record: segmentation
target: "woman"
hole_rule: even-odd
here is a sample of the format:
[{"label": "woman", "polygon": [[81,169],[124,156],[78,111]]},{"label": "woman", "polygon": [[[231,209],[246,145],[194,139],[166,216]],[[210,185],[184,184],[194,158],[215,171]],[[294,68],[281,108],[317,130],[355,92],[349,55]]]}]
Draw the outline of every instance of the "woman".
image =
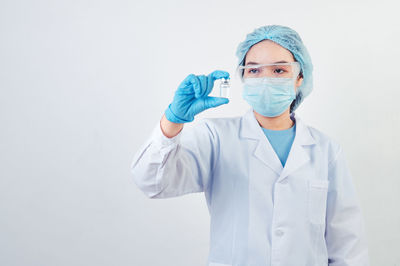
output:
[{"label": "woman", "polygon": [[183,124],[193,121],[195,115],[209,108],[228,103],[228,99],[208,96],[216,79],[229,78],[229,72],[215,71],[207,76],[190,74],[179,86],[172,101],[161,120],[155,127],[151,136],[136,154],[131,167],[135,182],[149,198],[167,198],[194,192],[204,192],[211,218],[210,247],[208,265],[213,266],[277,265],[286,266],[338,265],[343,266],[369,265],[368,253],[362,215],[355,188],[340,145],[319,130],[309,126],[295,114],[295,110],[312,89],[312,63],[306,48],[298,34],[290,28],[276,24],[257,28],[238,46],[239,68],[243,82],[243,98],[253,107],[241,117],[203,119],[192,128],[183,131]]}]

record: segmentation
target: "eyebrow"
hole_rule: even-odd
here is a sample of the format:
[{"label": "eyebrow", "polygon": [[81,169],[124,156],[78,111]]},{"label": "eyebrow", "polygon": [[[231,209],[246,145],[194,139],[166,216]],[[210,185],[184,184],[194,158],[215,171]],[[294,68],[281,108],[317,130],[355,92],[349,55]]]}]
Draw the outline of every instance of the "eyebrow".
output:
[{"label": "eyebrow", "polygon": [[[271,64],[284,63],[290,63],[288,61],[282,60],[280,61],[279,61],[271,63]],[[261,63],[253,62],[250,62],[246,63],[246,65],[258,65]]]}]

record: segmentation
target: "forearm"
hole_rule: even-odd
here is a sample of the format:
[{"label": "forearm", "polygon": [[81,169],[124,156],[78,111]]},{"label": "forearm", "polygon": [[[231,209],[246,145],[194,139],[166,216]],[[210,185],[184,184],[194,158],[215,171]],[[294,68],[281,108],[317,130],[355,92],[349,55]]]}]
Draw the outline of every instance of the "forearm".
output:
[{"label": "forearm", "polygon": [[164,114],[160,122],[160,125],[162,132],[166,137],[171,138],[177,135],[183,128],[184,123],[175,123],[168,120]]},{"label": "forearm", "polygon": [[131,170],[135,182],[142,191],[150,198],[167,198],[182,195],[187,193],[204,191],[208,184],[211,170],[214,163],[211,159],[215,158],[215,153],[211,138],[215,135],[210,132],[210,128],[205,121],[200,121],[193,127],[186,130],[188,131],[179,133],[179,129],[175,130],[177,136],[169,138],[162,132],[160,125],[156,126],[147,142],[137,151],[131,165]]}]

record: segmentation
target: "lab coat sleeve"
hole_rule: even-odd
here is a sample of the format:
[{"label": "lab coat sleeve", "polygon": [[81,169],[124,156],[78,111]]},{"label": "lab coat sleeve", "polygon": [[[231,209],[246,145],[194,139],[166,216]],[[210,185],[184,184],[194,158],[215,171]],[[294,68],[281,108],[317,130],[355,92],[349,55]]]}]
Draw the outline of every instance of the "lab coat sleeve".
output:
[{"label": "lab coat sleeve", "polygon": [[215,136],[206,120],[202,119],[196,124],[191,127],[184,127],[180,133],[174,137],[168,138],[162,133],[159,122],[155,127],[150,137],[137,152],[134,157],[131,166],[131,171],[135,183],[144,193],[148,198],[165,198],[174,197],[193,192],[202,192],[206,190],[209,184],[210,177],[215,163]]},{"label": "lab coat sleeve", "polygon": [[360,206],[351,174],[347,165],[342,148],[341,149],[340,145],[336,157],[329,165],[329,179],[330,183],[328,193],[325,237],[327,245],[329,266],[370,266],[369,262],[367,242],[364,223]]}]

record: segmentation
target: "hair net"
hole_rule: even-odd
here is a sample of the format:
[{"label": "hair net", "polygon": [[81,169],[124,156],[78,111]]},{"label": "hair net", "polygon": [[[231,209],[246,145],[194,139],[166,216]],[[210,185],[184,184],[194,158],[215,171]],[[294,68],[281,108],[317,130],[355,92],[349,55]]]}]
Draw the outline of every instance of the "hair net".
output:
[{"label": "hair net", "polygon": [[313,85],[313,80],[312,73],[313,67],[311,58],[298,33],[289,27],[278,25],[266,25],[268,26],[263,26],[256,29],[251,33],[247,34],[246,39],[240,43],[237,49],[236,54],[239,59],[239,66],[244,64],[245,57],[249,49],[255,44],[263,40],[268,39],[280,45],[290,51],[293,55],[296,61],[300,63],[301,72],[303,76],[302,84],[297,88],[296,97],[291,106],[290,112],[294,111],[304,99],[307,96],[311,93]]}]

